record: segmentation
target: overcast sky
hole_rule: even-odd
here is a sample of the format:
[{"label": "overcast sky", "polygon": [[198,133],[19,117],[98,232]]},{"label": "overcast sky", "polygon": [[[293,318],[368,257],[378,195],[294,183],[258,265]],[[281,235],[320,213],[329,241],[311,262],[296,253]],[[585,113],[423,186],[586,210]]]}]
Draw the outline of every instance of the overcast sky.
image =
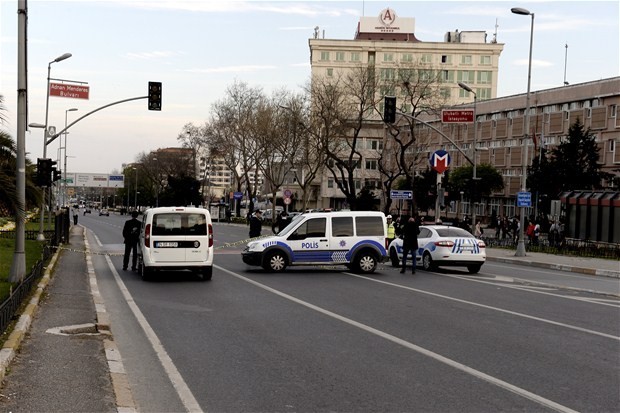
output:
[{"label": "overcast sky", "polygon": [[[526,8],[535,14],[532,79],[532,91],[562,86],[564,79],[573,84],[619,76],[619,53],[620,13],[618,1],[431,1],[308,1],[304,2],[207,0],[184,1],[164,0],[47,1],[28,0],[28,71],[29,123],[45,123],[45,97],[48,63],[64,53],[73,53],[71,58],[51,65],[51,77],[89,83],[90,100],[50,97],[48,125],[64,128],[66,109],[79,109],[68,113],[69,122],[97,108],[117,101],[146,95],[148,81],[163,82],[162,112],[148,111],[146,99],[112,106],[87,117],[71,129],[68,138],[68,172],[109,173],[135,160],[138,154],[159,148],[178,146],[177,136],[186,123],[201,125],[209,116],[211,104],[223,98],[225,89],[237,80],[269,92],[282,86],[295,91],[310,79],[308,40],[316,27],[328,39],[353,39],[360,16],[377,16],[384,7],[391,7],[400,17],[415,17],[415,35],[421,41],[442,42],[447,31],[486,31],[489,41],[497,34],[497,42],[504,44],[499,67],[498,97],[526,92],[531,17],[511,14],[511,7]],[[0,94],[4,95],[8,121],[0,126],[16,138],[17,40],[17,1],[0,0]],[[43,154],[43,131],[32,128],[26,135],[26,151],[33,162]],[[47,157],[57,158],[60,139],[47,147]]]}]

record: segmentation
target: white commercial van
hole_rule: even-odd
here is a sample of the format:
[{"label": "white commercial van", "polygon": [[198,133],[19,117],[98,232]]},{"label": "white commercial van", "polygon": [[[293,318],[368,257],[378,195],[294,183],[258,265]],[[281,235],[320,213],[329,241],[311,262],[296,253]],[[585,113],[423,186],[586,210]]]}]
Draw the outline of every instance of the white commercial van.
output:
[{"label": "white commercial van", "polygon": [[361,211],[340,211],[338,212],[313,212],[299,215],[285,228],[276,235],[249,242],[242,253],[242,260],[249,265],[262,266],[266,271],[276,272],[283,271],[288,265],[347,265],[353,272],[370,273],[376,269],[377,264],[387,259],[385,244],[387,227],[385,215],[381,212]]},{"label": "white commercial van", "polygon": [[139,271],[143,279],[148,279],[155,270],[190,270],[200,274],[202,280],[211,280],[213,265],[213,228],[210,214],[207,209],[191,207],[159,207],[146,210],[143,217],[139,245]]}]

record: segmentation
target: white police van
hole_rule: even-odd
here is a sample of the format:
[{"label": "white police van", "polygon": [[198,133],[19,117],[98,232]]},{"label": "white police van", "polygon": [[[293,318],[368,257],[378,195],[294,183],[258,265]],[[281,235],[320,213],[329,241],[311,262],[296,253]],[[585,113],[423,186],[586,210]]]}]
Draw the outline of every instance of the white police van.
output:
[{"label": "white police van", "polygon": [[345,265],[354,271],[362,273],[373,273],[378,263],[387,260],[385,244],[387,228],[386,217],[382,212],[360,211],[340,211],[338,212],[313,212],[299,215],[285,228],[276,235],[249,242],[242,253],[242,259],[247,265],[260,266],[271,272],[281,272],[288,266],[299,265]]},{"label": "white police van", "polygon": [[212,276],[214,250],[213,245],[213,227],[210,213],[207,209],[191,207],[159,207],[146,210],[143,217],[138,250],[139,273],[146,281],[156,270],[190,270],[200,274],[202,280],[211,280]]}]

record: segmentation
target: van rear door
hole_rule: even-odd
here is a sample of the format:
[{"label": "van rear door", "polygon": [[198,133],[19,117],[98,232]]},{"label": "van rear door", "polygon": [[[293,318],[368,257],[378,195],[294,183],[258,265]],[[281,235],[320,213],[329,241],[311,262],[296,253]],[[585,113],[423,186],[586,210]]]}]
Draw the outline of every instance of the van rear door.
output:
[{"label": "van rear door", "polygon": [[154,213],[152,221],[151,242],[151,256],[153,261],[163,263],[188,262],[199,262],[206,261],[209,257],[209,229],[207,217],[204,213],[179,212]]}]

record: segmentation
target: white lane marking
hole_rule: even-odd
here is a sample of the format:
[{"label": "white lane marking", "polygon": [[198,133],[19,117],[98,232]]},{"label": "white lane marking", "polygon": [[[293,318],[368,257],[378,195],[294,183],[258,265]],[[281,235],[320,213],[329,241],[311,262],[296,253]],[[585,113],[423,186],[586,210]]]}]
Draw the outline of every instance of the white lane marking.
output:
[{"label": "white lane marking", "polygon": [[168,376],[180,399],[188,412],[201,412],[203,411],[194,396],[163,346],[152,328],[138,307],[115,268],[109,256],[104,256],[114,277],[125,299],[136,319],[145,333],[161,364]]},{"label": "white lane marking", "polygon": [[333,318],[360,329],[417,352],[435,360],[501,388],[509,391],[541,405],[555,410],[559,412],[577,412],[572,409],[504,381],[434,352],[397,337],[330,311],[282,292],[219,266],[214,264],[214,267],[239,279],[254,285],[262,289],[327,316]]},{"label": "white lane marking", "polygon": [[[464,280],[486,284],[496,285],[500,285],[506,288],[508,288],[551,296],[564,299],[583,301],[587,301],[592,303],[606,306],[617,307],[619,303],[616,302],[616,305],[602,302],[596,299],[590,299],[582,297],[575,297],[542,291],[537,291],[532,289],[531,286],[524,286],[500,284],[492,280],[476,279],[471,276],[460,275],[442,274],[434,273],[435,275]],[[557,289],[569,289],[567,290],[609,295],[608,293],[565,286],[561,286],[524,279],[516,278],[512,279],[519,281],[546,285],[555,287]],[[495,276],[495,275],[491,273],[489,274]]]},{"label": "white lane marking", "polygon": [[[449,300],[504,313],[537,321],[574,330],[615,340],[620,341],[620,337],[592,330],[554,321],[517,312],[470,301],[456,298],[413,288],[367,277],[356,274],[345,272],[344,274],[370,281],[392,286],[444,299]],[[538,291],[531,291],[529,292],[548,294]]]}]

